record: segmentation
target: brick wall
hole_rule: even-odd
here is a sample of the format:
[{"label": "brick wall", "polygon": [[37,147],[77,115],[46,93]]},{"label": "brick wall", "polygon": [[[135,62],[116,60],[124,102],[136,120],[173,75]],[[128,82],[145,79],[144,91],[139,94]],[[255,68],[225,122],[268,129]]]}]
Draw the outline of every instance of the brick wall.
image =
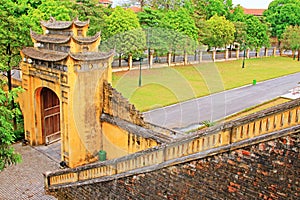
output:
[{"label": "brick wall", "polygon": [[79,185],[75,187],[62,188],[51,191],[50,192],[59,199],[300,199],[300,162],[299,145],[300,137],[299,132],[291,135],[235,150],[218,154],[217,155],[172,166],[155,171],[104,182],[87,185]]}]

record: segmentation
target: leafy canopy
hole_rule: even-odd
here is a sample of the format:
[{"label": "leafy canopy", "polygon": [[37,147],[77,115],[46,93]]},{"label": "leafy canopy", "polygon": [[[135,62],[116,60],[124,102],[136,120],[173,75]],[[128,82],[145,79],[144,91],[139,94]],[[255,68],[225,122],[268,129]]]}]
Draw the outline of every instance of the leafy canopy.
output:
[{"label": "leafy canopy", "polygon": [[15,152],[13,147],[11,146],[13,142],[14,142],[16,137],[14,133],[13,123],[13,117],[19,113],[20,111],[17,109],[12,109],[10,102],[17,97],[17,93],[18,93],[20,89],[14,89],[11,91],[7,92],[2,89],[5,85],[7,83],[4,83],[1,79],[0,82],[0,171],[7,167],[7,166],[21,162],[21,157],[19,154]]},{"label": "leafy canopy", "polygon": [[120,7],[116,7],[110,16],[107,17],[105,21],[106,24],[105,29],[105,38],[107,38],[102,44],[102,48],[111,49],[115,48],[116,52],[120,54],[124,54],[126,55],[131,54],[135,57],[139,57],[142,53],[146,47],[146,40],[144,31],[140,27],[139,21],[137,16],[134,12],[130,10],[126,10]]},{"label": "leafy canopy", "polygon": [[207,30],[206,36],[203,40],[203,43],[206,44],[211,47],[224,47],[229,44],[231,44],[234,40],[235,28],[233,23],[228,20],[223,16],[220,17],[216,15],[212,17],[206,22]]},{"label": "leafy canopy", "polygon": [[275,36],[281,39],[281,37],[286,28],[290,25],[294,26],[296,25],[300,25],[300,0],[273,0],[269,5],[268,9],[264,12],[264,16],[266,17],[266,21],[270,24],[272,37],[273,36]]}]

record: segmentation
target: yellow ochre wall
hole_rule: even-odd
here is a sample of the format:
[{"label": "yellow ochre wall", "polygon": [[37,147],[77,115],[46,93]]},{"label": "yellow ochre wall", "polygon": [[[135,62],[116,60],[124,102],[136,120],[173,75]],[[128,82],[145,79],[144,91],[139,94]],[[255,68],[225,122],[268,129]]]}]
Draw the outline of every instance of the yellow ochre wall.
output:
[{"label": "yellow ochre wall", "polygon": [[152,139],[148,139],[132,134],[125,130],[115,125],[106,122],[102,122],[103,146],[103,150],[106,151],[107,155],[107,159],[112,159],[127,155],[139,151],[144,150],[148,148],[153,147],[158,145],[156,141]]}]

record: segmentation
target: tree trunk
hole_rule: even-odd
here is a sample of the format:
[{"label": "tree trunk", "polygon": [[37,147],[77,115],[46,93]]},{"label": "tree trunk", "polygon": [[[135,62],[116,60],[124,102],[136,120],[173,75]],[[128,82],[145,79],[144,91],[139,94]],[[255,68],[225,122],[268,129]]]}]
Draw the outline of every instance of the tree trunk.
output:
[{"label": "tree trunk", "polygon": [[298,61],[300,61],[300,49],[298,49]]},{"label": "tree trunk", "polygon": [[173,62],[175,62],[176,57],[175,50],[173,52]]},{"label": "tree trunk", "polygon": [[119,54],[119,67],[121,67],[121,54]]}]

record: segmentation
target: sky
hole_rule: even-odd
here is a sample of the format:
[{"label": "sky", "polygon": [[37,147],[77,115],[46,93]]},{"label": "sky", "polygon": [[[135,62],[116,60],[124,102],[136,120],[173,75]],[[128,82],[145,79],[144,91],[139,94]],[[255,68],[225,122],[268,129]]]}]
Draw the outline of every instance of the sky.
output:
[{"label": "sky", "polygon": [[272,0],[232,0],[233,4],[235,5],[239,4],[244,7],[247,8],[260,8],[267,9],[270,2],[272,2]]},{"label": "sky", "polygon": [[[233,4],[236,5],[240,4],[242,6],[246,8],[260,8],[267,9],[270,2],[272,2],[272,0],[232,0]],[[120,3],[128,1],[129,0],[113,0],[113,5],[120,4]]]}]

